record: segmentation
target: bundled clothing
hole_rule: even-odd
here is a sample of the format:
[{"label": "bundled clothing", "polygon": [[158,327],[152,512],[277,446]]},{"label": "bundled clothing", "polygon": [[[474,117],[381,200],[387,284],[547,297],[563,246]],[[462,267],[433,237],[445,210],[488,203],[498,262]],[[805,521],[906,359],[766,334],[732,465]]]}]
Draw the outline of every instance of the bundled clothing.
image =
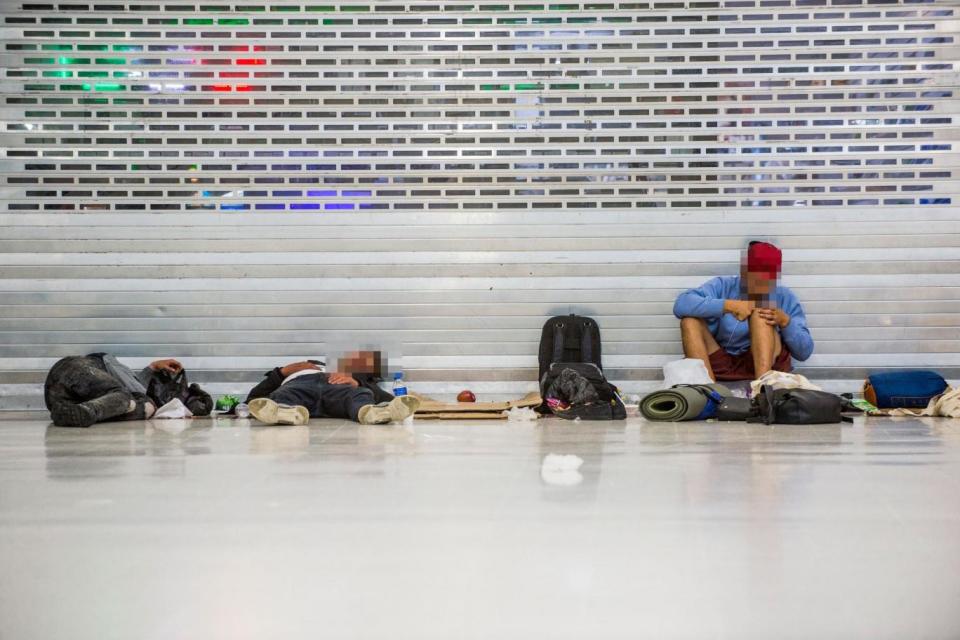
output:
[{"label": "bundled clothing", "polygon": [[823,391],[822,388],[814,384],[803,375],[772,370],[764,374],[757,379],[751,382],[751,397],[756,397],[760,395],[761,389],[765,386],[769,387],[774,390],[783,389],[804,389],[818,391]]},{"label": "bundled clothing", "polygon": [[[71,427],[87,427],[95,423],[118,419],[145,419],[146,403],[150,402],[158,407],[169,401],[170,397],[154,397],[150,394],[158,395],[155,389],[164,388],[163,384],[158,385],[157,380],[162,374],[147,367],[136,374],[110,354],[96,353],[85,356],[72,356],[64,358],[54,364],[47,376],[44,387],[45,404],[55,425]],[[197,416],[209,415],[213,406],[213,399],[195,383],[181,390],[176,396]]]},{"label": "bundled clothing", "polygon": [[574,369],[566,367],[554,380],[547,390],[547,397],[560,399],[569,405],[580,404],[590,404],[599,401],[599,394],[589,380]]},{"label": "bundled clothing", "polygon": [[314,369],[303,370],[285,377],[279,367],[266,373],[264,379],[250,391],[245,401],[247,403],[254,399],[266,397],[280,404],[306,407],[311,418],[335,418],[359,421],[359,411],[363,406],[383,403],[393,400],[394,396],[379,387],[380,378],[372,374],[351,374],[358,383],[357,387],[347,384],[329,384],[326,371]]}]

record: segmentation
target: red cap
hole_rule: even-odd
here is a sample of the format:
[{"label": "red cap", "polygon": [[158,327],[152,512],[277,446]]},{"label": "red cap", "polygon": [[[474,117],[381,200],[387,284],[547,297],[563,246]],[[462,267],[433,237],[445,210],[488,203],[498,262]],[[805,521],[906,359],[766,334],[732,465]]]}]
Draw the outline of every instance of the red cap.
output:
[{"label": "red cap", "polygon": [[763,242],[751,242],[748,248],[747,255],[747,271],[753,273],[764,273],[771,279],[776,279],[781,269],[782,261],[782,253],[777,247],[769,243]]}]

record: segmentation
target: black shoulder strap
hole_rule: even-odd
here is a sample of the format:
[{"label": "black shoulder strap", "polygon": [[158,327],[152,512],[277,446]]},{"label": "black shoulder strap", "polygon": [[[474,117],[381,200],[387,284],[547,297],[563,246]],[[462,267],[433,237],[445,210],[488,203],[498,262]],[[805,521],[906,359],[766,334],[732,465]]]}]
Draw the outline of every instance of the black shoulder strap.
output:
[{"label": "black shoulder strap", "polygon": [[591,323],[589,319],[585,319],[582,326],[581,349],[581,362],[594,362],[593,353],[593,345],[592,338]]},{"label": "black shoulder strap", "polygon": [[560,321],[554,324],[553,345],[553,356],[551,360],[551,364],[563,361],[564,341],[564,323]]}]

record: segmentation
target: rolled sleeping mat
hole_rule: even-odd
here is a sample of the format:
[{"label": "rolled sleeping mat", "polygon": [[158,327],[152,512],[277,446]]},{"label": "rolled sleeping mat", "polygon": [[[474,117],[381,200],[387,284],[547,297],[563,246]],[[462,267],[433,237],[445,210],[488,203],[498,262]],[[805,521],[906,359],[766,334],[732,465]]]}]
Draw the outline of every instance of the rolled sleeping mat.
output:
[{"label": "rolled sleeping mat", "polygon": [[[644,397],[640,404],[640,411],[647,420],[673,422],[692,420],[697,419],[707,406],[708,398],[701,390],[691,386],[676,386],[668,389],[653,392]],[[715,384],[697,386],[716,391],[721,397],[731,397],[732,393],[725,385]]]}]

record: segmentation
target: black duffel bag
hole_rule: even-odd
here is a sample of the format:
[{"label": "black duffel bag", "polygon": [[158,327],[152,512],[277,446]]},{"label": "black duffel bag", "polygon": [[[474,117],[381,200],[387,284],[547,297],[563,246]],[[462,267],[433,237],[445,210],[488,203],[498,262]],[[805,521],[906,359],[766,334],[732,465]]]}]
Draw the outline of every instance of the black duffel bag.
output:
[{"label": "black duffel bag", "polygon": [[616,387],[607,380],[601,370],[593,363],[555,363],[551,364],[541,381],[541,393],[544,399],[544,405],[548,405],[547,399],[553,397],[568,403],[567,409],[549,409],[553,414],[568,420],[621,420],[626,418],[626,410]]},{"label": "black duffel bag", "polygon": [[839,396],[828,392],[805,389],[774,389],[764,384],[755,400],[759,415],[749,418],[747,422],[762,422],[766,424],[789,424],[798,425],[839,423],[843,421],[852,422],[852,418],[841,415],[848,403]]}]

